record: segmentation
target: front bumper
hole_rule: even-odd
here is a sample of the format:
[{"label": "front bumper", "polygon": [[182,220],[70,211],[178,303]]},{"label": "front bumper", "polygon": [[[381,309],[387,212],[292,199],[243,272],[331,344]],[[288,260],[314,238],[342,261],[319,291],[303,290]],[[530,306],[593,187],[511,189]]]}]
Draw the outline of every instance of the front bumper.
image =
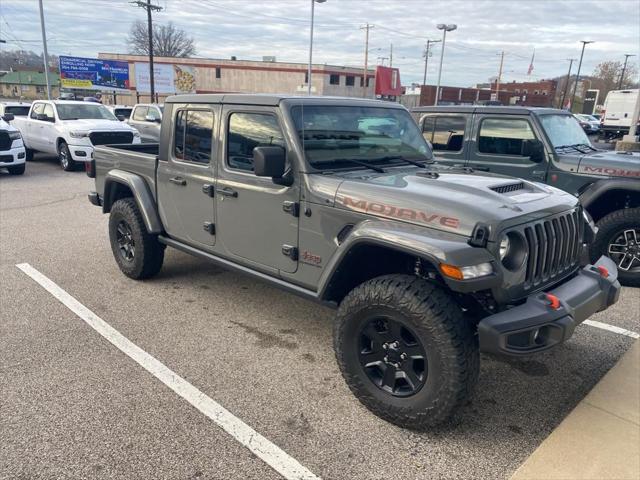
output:
[{"label": "front bumper", "polygon": [[72,159],[76,162],[85,162],[91,160],[93,157],[93,152],[94,148],[93,146],[79,145],[73,145],[69,144],[68,147],[71,154]]},{"label": "front bumper", "polygon": [[[481,351],[515,356],[533,354],[550,348],[570,338],[576,326],[597,312],[604,310],[617,302],[621,288],[617,278],[617,267],[609,258],[603,256],[593,265],[588,265],[578,272],[576,276],[548,292],[532,295],[521,305],[485,318],[478,324],[479,342]],[[556,296],[560,303],[556,309],[552,307],[546,293]],[[604,277],[597,267],[604,267],[608,272],[608,276]]]},{"label": "front bumper", "polygon": [[25,163],[26,155],[25,149],[22,145],[21,147],[12,148],[8,150],[0,152],[0,167],[14,166],[19,165]]}]

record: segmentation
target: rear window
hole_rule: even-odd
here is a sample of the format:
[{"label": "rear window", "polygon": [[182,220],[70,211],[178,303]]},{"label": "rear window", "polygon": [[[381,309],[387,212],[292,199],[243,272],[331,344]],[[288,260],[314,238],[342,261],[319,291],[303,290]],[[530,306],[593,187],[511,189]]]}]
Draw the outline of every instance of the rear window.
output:
[{"label": "rear window", "polygon": [[114,109],[114,113],[117,117],[121,115],[125,118],[130,118],[130,117],[132,110],[131,108],[116,108]]},{"label": "rear window", "polygon": [[478,145],[478,150],[482,153],[517,156],[523,156],[523,144],[525,140],[530,140],[535,139],[534,133],[528,121],[521,119],[497,118],[488,118],[481,121]]},{"label": "rear window", "polygon": [[30,108],[30,106],[6,106],[4,110],[5,113],[10,113],[14,115],[15,116],[27,116],[29,112]]},{"label": "rear window", "polygon": [[140,121],[145,121],[147,115],[148,109],[148,107],[144,106],[140,107],[138,107],[134,110],[133,115],[133,120]]},{"label": "rear window", "polygon": [[431,143],[434,151],[443,151],[458,152],[462,150],[466,123],[466,118],[463,116],[452,116],[432,115],[425,117],[423,124],[423,135],[425,139]]},{"label": "rear window", "polygon": [[205,110],[181,110],[176,113],[174,148],[174,156],[178,159],[193,162],[205,164],[209,163],[212,151],[213,129],[213,112]]}]

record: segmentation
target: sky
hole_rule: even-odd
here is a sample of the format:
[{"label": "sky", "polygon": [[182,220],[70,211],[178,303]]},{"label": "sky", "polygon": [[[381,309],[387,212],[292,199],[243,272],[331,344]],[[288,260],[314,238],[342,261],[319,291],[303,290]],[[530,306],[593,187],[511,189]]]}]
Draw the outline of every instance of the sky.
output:
[{"label": "sky", "polygon": [[[447,34],[442,75],[442,85],[468,86],[487,81],[498,74],[501,52],[505,51],[502,81],[527,81],[566,75],[570,58],[580,59],[581,40],[595,41],[586,47],[582,69],[582,74],[590,74],[598,63],[608,60],[624,60],[624,54],[640,55],[640,0],[327,0],[315,5],[313,63],[353,66],[362,66],[364,62],[365,23],[372,24],[369,41],[369,64],[388,64],[390,45],[393,44],[393,66],[400,68],[402,83],[422,82],[424,66],[423,52],[426,40],[442,40],[442,32],[435,27],[439,23],[456,24],[458,29]],[[163,10],[154,14],[154,21],[163,24],[171,21],[195,39],[198,57],[261,60],[263,56],[276,56],[278,61],[308,63],[311,0],[151,0]],[[94,57],[100,52],[127,53],[126,38],[132,21],[146,19],[146,12],[124,0],[43,0],[49,52],[53,54]],[[0,37],[6,41],[0,48],[42,51],[37,0],[0,0]],[[436,43],[428,62],[427,83],[436,83],[442,43]],[[535,48],[534,72],[526,74]],[[637,64],[638,56],[629,59]]]}]

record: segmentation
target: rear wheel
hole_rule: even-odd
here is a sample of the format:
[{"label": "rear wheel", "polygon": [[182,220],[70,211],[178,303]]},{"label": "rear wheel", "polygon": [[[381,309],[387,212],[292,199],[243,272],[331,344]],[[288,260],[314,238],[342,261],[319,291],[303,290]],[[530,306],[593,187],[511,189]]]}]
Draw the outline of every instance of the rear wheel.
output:
[{"label": "rear wheel", "polygon": [[61,141],[58,146],[58,158],[61,166],[64,171],[71,171],[75,170],[76,162],[72,158],[70,151],[66,142]]},{"label": "rear wheel", "polygon": [[594,261],[602,255],[610,257],[616,264],[618,268],[618,277],[622,285],[640,287],[640,208],[631,208],[612,212],[596,222],[599,229],[596,240],[592,246],[591,253]]},{"label": "rear wheel", "polygon": [[402,427],[421,429],[438,424],[448,419],[471,394],[479,373],[479,356],[477,338],[473,325],[464,318],[461,311],[446,291],[421,279],[408,275],[389,275],[372,279],[362,284],[349,293],[340,306],[334,331],[334,345],[338,364],[349,387],[359,400],[377,416]]},{"label": "rear wheel", "polygon": [[116,201],[112,206],[109,221],[109,234],[112,252],[119,267],[124,274],[133,279],[144,279],[156,275],[162,267],[165,247],[158,240],[156,235],[148,233],[137,204],[133,198],[125,198]]},{"label": "rear wheel", "polygon": [[7,167],[8,172],[13,175],[20,175],[24,174],[25,170],[25,164],[23,163],[24,164],[13,166]]}]

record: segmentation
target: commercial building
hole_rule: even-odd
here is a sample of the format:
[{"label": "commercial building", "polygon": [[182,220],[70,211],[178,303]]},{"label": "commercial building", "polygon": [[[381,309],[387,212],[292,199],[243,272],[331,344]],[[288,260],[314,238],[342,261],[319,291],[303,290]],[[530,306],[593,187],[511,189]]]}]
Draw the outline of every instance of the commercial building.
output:
[{"label": "commercial building", "polygon": [[[32,71],[14,71],[0,74],[0,96],[4,98],[33,100],[38,99],[45,99],[47,96],[46,81],[44,72]],[[57,73],[49,72],[49,79],[51,86],[51,93],[53,98],[59,97],[59,76]]]},{"label": "commercial building", "polygon": [[[156,90],[160,102],[168,96],[178,93],[270,93],[303,94],[307,92],[307,64],[275,61],[275,57],[264,57],[263,61],[238,60],[233,57],[229,59],[177,58],[169,57],[155,57],[154,62],[154,75]],[[364,85],[364,69],[340,66],[315,64],[312,68],[312,95],[330,95],[373,98],[375,94],[375,70],[367,69],[367,89]],[[117,92],[115,96],[103,91],[103,99],[105,103],[114,102],[124,104],[150,101],[149,84],[148,57],[137,55],[106,53],[99,53],[98,58],[106,60],[117,60],[129,63],[129,93]]]}]

